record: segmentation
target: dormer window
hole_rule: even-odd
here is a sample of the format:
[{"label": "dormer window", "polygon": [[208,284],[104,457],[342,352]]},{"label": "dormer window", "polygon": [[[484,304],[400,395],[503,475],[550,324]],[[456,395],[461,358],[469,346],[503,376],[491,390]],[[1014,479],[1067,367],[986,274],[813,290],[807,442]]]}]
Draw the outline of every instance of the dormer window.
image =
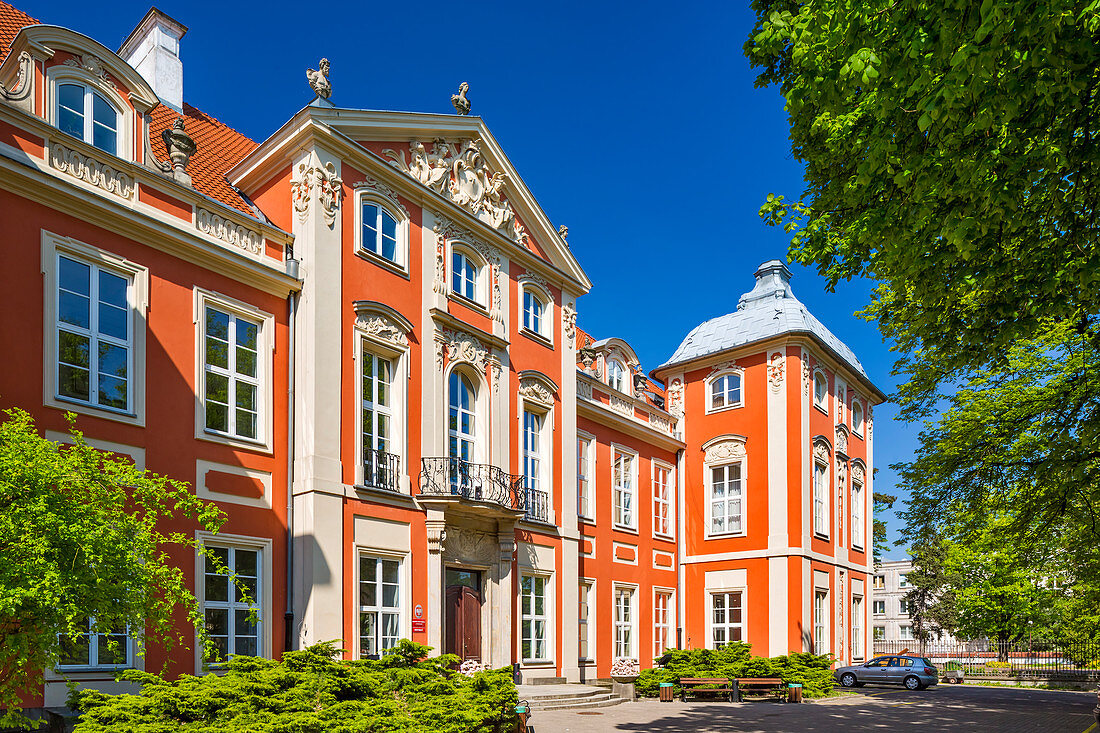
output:
[{"label": "dormer window", "polygon": [[608,386],[621,392],[625,392],[626,369],[622,362],[616,359],[608,360]]},{"label": "dormer window", "polygon": [[482,294],[482,274],[483,266],[466,250],[457,247],[452,250],[451,287],[452,292],[468,300],[484,305],[485,299]]},{"label": "dormer window", "polygon": [[67,82],[57,84],[57,104],[56,115],[57,125],[60,130],[113,155],[118,155],[119,113],[105,97],[87,85]]}]

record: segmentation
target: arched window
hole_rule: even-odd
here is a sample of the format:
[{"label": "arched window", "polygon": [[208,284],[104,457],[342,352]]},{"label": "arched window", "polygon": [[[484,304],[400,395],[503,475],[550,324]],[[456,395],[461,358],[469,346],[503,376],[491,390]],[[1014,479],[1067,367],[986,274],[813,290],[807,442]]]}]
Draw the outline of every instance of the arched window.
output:
[{"label": "arched window", "polygon": [[474,461],[476,454],[476,393],[472,383],[466,375],[456,370],[451,372],[448,385],[449,401],[448,428],[448,454],[450,458],[465,461]]},{"label": "arched window", "polygon": [[452,250],[452,265],[451,272],[452,278],[451,291],[471,301],[484,305],[484,300],[482,296],[481,277],[482,265],[464,250],[456,248]]},{"label": "arched window", "polygon": [[613,388],[621,392],[625,391],[624,387],[626,378],[626,369],[622,362],[616,359],[608,360],[608,385]]},{"label": "arched window", "polygon": [[820,370],[814,371],[814,399],[815,405],[823,409],[827,410],[828,392],[828,381],[824,372]]},{"label": "arched window", "polygon": [[545,336],[545,318],[544,316],[545,306],[541,298],[530,287],[523,290],[523,327],[532,332]]},{"label": "arched window", "polygon": [[360,245],[363,251],[372,253],[398,265],[403,266],[405,257],[404,228],[396,216],[378,202],[364,197],[360,205]]},{"label": "arched window", "polygon": [[728,373],[716,377],[710,383],[710,409],[716,410],[741,404],[741,375],[737,373]]},{"label": "arched window", "polygon": [[113,155],[118,155],[119,114],[112,104],[103,96],[90,87],[82,84],[67,82],[57,84],[57,104],[56,115],[57,125],[60,130]]},{"label": "arched window", "polygon": [[855,434],[863,436],[863,409],[860,402],[853,400],[851,411],[852,430]]}]

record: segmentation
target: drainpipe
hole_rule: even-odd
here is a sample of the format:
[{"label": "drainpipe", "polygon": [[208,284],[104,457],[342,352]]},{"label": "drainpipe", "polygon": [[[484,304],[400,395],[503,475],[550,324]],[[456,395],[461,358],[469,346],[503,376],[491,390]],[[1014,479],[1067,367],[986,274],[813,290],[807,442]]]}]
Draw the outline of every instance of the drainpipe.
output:
[{"label": "drainpipe", "polygon": [[[284,616],[284,651],[292,651],[296,646],[294,628],[294,525],[293,489],[295,438],[295,360],[297,291],[291,291],[288,296],[288,342],[287,446],[286,510],[287,514],[286,555],[286,606]],[[291,255],[286,264],[287,275],[299,280],[299,261]]]},{"label": "drainpipe", "polygon": [[677,449],[676,459],[677,467],[677,574],[677,584],[678,588],[677,597],[678,612],[677,637],[677,649],[684,649],[683,632],[686,597],[685,587],[685,566],[684,561],[686,548],[685,539],[685,531],[684,460],[685,448]]}]

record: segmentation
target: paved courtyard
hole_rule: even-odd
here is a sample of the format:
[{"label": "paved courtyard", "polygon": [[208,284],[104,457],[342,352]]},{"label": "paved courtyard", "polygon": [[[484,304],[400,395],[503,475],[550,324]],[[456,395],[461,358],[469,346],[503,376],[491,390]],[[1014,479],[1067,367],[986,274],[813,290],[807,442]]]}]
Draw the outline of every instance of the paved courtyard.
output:
[{"label": "paved courtyard", "polygon": [[740,704],[636,702],[592,711],[541,711],[531,719],[535,733],[604,733],[608,731],[643,731],[657,733],[759,732],[786,731],[805,733],[845,733],[857,731],[896,731],[901,723],[908,730],[945,731],[1003,731],[1015,733],[1086,733],[1095,722],[1091,713],[1097,694],[987,687],[940,685],[918,693],[891,688],[862,688],[854,694],[799,706],[765,702]]}]

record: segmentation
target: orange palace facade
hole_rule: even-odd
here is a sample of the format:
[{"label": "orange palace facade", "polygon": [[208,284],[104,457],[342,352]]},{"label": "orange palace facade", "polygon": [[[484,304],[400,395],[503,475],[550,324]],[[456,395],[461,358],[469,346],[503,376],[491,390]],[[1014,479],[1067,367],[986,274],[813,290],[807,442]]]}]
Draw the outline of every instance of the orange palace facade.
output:
[{"label": "orange palace facade", "polygon": [[[0,322],[10,364],[0,375],[2,401],[29,410],[48,437],[64,442],[67,410],[93,445],[185,481],[229,516],[221,533],[197,538],[256,589],[256,622],[204,558],[178,555],[220,653],[271,656],[318,641],[342,639],[349,659],[379,654],[403,637],[495,667],[515,664],[520,678],[606,679],[613,660],[626,656],[648,668],[666,649],[748,641],[759,655],[810,649],[855,661],[868,651],[873,406],[883,400],[852,353],[795,299],[784,264],[765,262],[735,312],[696,327],[666,363],[647,374],[627,341],[586,333],[577,326],[577,302],[592,286],[559,228],[552,225],[486,126],[456,94],[456,115],[383,112],[334,106],[325,63],[309,76],[316,98],[259,144],[184,102],[180,45],[187,28],[154,8],[116,52],[68,28],[42,24],[0,1],[0,208],[4,215],[5,286],[15,304]],[[60,706],[66,694],[62,676],[112,691],[117,668],[164,663],[156,647],[140,655],[132,638],[113,654],[90,633],[28,703]],[[202,672],[201,654],[195,648],[171,655],[172,673]]]}]

